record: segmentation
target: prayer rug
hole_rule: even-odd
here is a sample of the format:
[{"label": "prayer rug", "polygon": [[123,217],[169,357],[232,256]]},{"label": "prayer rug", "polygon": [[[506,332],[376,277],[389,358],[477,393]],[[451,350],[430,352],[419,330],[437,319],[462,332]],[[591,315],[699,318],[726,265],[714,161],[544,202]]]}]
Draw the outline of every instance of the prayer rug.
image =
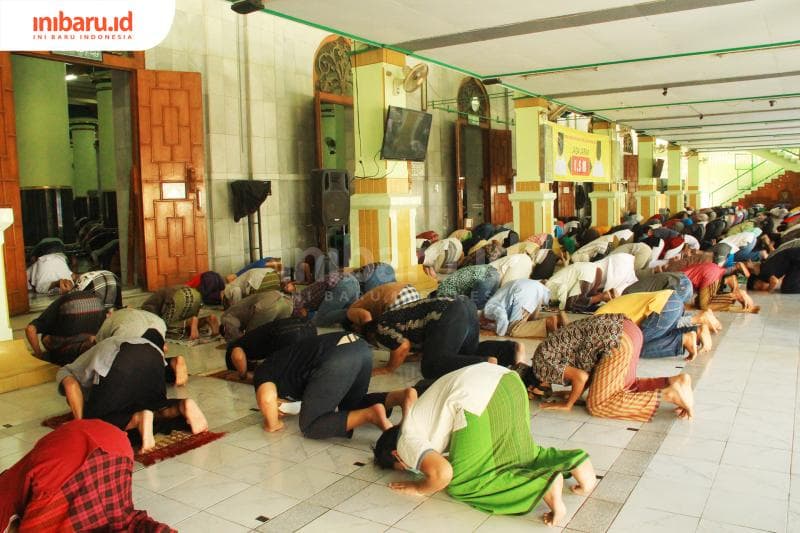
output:
[{"label": "prayer rug", "polygon": [[187,337],[183,338],[174,338],[168,335],[167,338],[167,342],[183,346],[191,347],[206,344],[213,342],[218,341],[220,337],[218,335],[214,336],[205,336],[201,335],[199,339],[192,340]]},{"label": "prayer rug", "polygon": [[[135,453],[134,460],[146,466],[150,466],[162,460],[177,456],[202,446],[223,437],[226,433],[206,431],[196,434],[184,431],[173,430],[169,435],[155,434],[156,445],[154,449],[145,453]],[[55,429],[65,423],[71,421],[73,417],[71,412],[46,419],[42,422],[42,426]]]},{"label": "prayer rug", "polygon": [[232,370],[224,369],[226,370],[217,371],[206,374],[203,376],[206,377],[215,378],[238,383],[250,385],[254,385],[253,384],[252,378],[248,377],[248,378],[244,380],[240,379],[238,372],[236,370]]}]

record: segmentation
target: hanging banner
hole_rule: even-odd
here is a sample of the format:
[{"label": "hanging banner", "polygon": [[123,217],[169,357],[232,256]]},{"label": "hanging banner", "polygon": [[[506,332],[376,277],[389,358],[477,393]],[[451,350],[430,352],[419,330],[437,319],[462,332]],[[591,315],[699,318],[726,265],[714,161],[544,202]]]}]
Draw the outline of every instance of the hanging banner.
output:
[{"label": "hanging banner", "polygon": [[553,158],[553,180],[558,181],[581,182],[609,182],[611,171],[611,147],[610,138],[606,136],[587,133],[563,126],[557,125],[552,125],[552,147],[550,153]]}]

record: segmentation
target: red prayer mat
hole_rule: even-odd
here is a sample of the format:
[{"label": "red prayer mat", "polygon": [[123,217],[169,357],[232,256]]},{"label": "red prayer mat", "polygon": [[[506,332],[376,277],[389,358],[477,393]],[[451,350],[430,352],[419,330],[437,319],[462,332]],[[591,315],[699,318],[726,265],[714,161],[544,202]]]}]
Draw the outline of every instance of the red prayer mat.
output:
[{"label": "red prayer mat", "polygon": [[[224,436],[226,432],[214,432],[208,431],[197,434],[193,434],[183,431],[172,431],[169,435],[155,434],[156,448],[146,453],[135,453],[134,460],[148,467],[162,460],[180,455],[214,441]],[[42,422],[42,426],[54,429],[73,419],[71,412],[46,419]]]}]

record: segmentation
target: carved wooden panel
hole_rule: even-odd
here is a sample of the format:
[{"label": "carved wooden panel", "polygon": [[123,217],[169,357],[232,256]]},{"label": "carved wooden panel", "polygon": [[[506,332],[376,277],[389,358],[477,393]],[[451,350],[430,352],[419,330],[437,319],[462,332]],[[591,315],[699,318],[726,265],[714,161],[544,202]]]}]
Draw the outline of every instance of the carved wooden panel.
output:
[{"label": "carved wooden panel", "polygon": [[491,202],[491,223],[501,225],[513,221],[513,212],[512,205],[508,197],[511,192],[512,184],[512,153],[511,130],[488,130],[489,173]]},{"label": "carved wooden panel", "polygon": [[[208,270],[208,247],[206,233],[206,215],[204,175],[204,149],[201,78],[198,73],[155,71],[137,71],[138,114],[142,195],[142,207],[147,286],[148,290],[181,283],[198,273]],[[186,182],[187,197],[183,199],[162,199],[162,182]]]},{"label": "carved wooden panel", "polygon": [[29,309],[27,286],[24,244],[22,226],[22,220],[16,140],[16,134],[11,62],[11,55],[7,52],[0,52],[0,207],[13,209],[14,224],[5,231],[4,262],[9,309],[12,315],[24,313]]}]

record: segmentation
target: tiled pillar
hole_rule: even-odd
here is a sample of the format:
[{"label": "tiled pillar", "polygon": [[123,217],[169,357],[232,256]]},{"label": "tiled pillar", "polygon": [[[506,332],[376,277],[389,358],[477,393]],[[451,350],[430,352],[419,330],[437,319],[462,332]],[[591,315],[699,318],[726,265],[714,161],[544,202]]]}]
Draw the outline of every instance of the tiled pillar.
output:
[{"label": "tiled pillar", "polygon": [[[6,286],[5,269],[0,267],[0,341],[12,340],[13,335],[10,325],[10,318]],[[12,225],[13,221],[13,212],[11,208],[0,208],[0,266],[4,262],[4,231]]]},{"label": "tiled pillar", "polygon": [[677,145],[669,144],[667,154],[668,159],[667,163],[668,179],[666,197],[667,195],[667,206],[673,214],[683,210],[684,206],[684,192],[682,187],[681,174],[681,148]]},{"label": "tiled pillar", "polygon": [[625,200],[625,192],[620,190],[620,183],[624,181],[622,161],[622,152],[616,124],[603,121],[595,121],[593,125],[593,133],[610,137],[611,157],[610,181],[606,183],[594,183],[593,192],[589,194],[592,204],[592,225],[597,226],[614,226],[619,224]]},{"label": "tiled pillar", "polygon": [[662,200],[662,194],[658,192],[653,174],[653,151],[655,143],[655,137],[642,136],[638,138],[638,168],[639,178],[638,190],[634,195],[637,201],[637,213],[646,219],[658,213]]},{"label": "tiled pillar", "polygon": [[553,207],[556,194],[550,192],[550,183],[544,182],[540,170],[540,125],[546,122],[547,101],[541,98],[525,97],[515,99],[515,138],[514,147],[516,154],[517,174],[514,192],[508,197],[512,201],[514,229],[523,240],[529,236],[541,233],[553,233]]},{"label": "tiled pillar", "polygon": [[417,271],[415,240],[416,209],[421,205],[420,197],[410,194],[410,164],[404,161],[389,161],[375,158],[380,152],[383,138],[386,110],[389,105],[405,107],[405,91],[394,83],[404,78],[405,55],[385,49],[368,48],[357,52],[353,57],[354,79],[357,79],[358,89],[354,94],[354,116],[358,117],[354,124],[356,172],[351,199],[350,223],[351,245],[351,266],[356,267],[375,261],[390,263],[399,273]]},{"label": "tiled pillar", "polygon": [[687,203],[696,210],[702,207],[702,196],[700,188],[700,165],[698,152],[694,151],[687,152],[688,158],[687,191]]},{"label": "tiled pillar", "polygon": [[93,118],[71,118],[70,123],[70,133],[73,157],[74,197],[86,197],[89,190],[98,190],[97,150],[96,145],[97,120]]}]

